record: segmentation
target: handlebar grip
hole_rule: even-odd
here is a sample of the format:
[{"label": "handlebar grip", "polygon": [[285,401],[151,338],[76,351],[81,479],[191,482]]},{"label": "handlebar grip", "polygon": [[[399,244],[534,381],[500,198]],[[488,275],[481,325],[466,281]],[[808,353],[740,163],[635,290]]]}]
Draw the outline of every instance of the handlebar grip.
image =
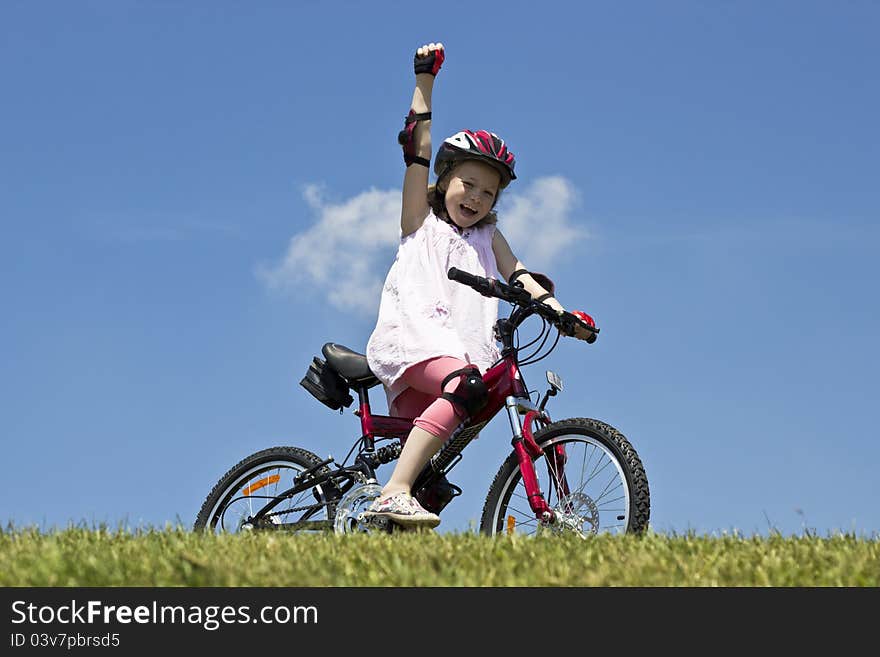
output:
[{"label": "handlebar grip", "polygon": [[474,275],[460,270],[452,266],[448,271],[447,275],[450,280],[452,280],[469,285],[479,284],[480,280],[480,277]]},{"label": "handlebar grip", "polygon": [[484,296],[491,296],[492,291],[488,280],[482,277],[451,267],[447,273],[449,279],[467,285]]},{"label": "handlebar grip", "polygon": [[505,299],[509,296],[506,292],[506,286],[495,280],[472,274],[457,269],[454,267],[448,270],[447,274],[448,278],[457,282],[467,285],[480,294],[484,296]]},{"label": "handlebar grip", "polygon": [[560,331],[572,337],[575,333],[575,328],[578,324],[590,331],[590,335],[586,339],[587,344],[592,344],[596,341],[600,329],[594,326],[590,326],[577,316],[567,311],[560,315],[558,319]]}]

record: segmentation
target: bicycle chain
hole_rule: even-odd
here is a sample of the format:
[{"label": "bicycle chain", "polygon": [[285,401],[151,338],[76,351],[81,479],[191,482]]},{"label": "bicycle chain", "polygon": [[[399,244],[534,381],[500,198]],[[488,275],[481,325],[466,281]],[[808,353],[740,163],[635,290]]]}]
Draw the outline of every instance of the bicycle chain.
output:
[{"label": "bicycle chain", "polygon": [[276,512],[270,512],[263,517],[272,517],[285,515],[301,511],[307,511],[316,509],[322,507],[330,506],[330,502],[329,502],[301,507],[297,507]]}]

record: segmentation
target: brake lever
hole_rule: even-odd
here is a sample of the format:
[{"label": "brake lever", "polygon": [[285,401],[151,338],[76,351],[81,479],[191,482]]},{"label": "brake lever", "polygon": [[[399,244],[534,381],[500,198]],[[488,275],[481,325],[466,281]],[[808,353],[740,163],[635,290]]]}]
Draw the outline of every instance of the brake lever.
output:
[{"label": "brake lever", "polygon": [[523,303],[531,301],[531,294],[523,288],[508,285],[498,282],[503,292],[505,292],[510,297],[512,301]]},{"label": "brake lever", "polygon": [[491,278],[489,280],[492,293],[491,295],[508,302],[519,303],[525,303],[531,301],[531,294],[522,287],[508,285],[497,279]]}]

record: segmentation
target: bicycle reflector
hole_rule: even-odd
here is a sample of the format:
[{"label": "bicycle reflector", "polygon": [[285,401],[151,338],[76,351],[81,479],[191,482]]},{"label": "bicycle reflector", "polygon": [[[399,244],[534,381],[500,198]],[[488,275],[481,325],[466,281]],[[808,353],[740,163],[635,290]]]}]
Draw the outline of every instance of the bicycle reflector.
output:
[{"label": "bicycle reflector", "polygon": [[512,515],[508,515],[506,525],[506,531],[508,535],[512,535],[514,532],[516,523],[516,519]]},{"label": "bicycle reflector", "polygon": [[254,492],[268,485],[276,483],[280,480],[280,475],[276,474],[264,478],[244,488],[242,492],[244,496],[249,496]]},{"label": "bicycle reflector", "polygon": [[561,378],[554,372],[550,370],[546,370],[546,376],[547,380],[550,385],[555,391],[560,392],[563,390],[563,384]]}]

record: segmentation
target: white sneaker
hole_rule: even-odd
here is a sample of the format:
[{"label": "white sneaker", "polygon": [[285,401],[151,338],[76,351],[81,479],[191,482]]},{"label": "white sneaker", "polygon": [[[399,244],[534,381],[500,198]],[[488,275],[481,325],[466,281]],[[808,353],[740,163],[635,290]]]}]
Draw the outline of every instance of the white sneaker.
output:
[{"label": "white sneaker", "polygon": [[382,500],[376,498],[364,513],[365,516],[377,516],[386,517],[405,527],[422,527],[433,528],[440,524],[440,517],[424,509],[417,500],[407,493],[401,492]]}]

